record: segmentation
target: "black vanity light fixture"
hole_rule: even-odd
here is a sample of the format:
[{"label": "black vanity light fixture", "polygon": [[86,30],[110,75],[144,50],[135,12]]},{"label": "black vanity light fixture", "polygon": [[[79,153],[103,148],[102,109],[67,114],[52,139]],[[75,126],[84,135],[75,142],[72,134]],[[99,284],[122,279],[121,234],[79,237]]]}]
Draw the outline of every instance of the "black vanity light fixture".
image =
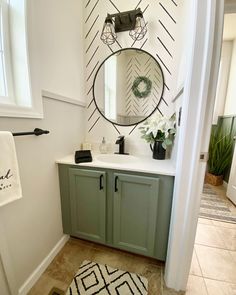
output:
[{"label": "black vanity light fixture", "polygon": [[132,39],[136,41],[136,40],[140,40],[144,38],[145,34],[147,33],[147,29],[146,24],[143,17],[143,13],[139,7],[138,9],[130,11],[121,12],[116,14],[108,14],[105,20],[101,36],[101,40],[106,44],[109,45],[113,44],[116,40],[117,38],[117,34],[115,33],[126,31],[130,31],[129,34]]}]

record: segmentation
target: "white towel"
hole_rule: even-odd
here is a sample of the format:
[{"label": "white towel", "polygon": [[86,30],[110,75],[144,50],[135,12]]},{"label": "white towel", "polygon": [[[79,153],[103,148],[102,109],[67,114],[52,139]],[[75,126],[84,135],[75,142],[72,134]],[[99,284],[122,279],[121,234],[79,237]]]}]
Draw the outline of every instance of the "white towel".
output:
[{"label": "white towel", "polygon": [[0,131],[0,207],[22,197],[22,192],[19,174],[18,164],[17,159],[14,140],[13,136],[10,132]]}]

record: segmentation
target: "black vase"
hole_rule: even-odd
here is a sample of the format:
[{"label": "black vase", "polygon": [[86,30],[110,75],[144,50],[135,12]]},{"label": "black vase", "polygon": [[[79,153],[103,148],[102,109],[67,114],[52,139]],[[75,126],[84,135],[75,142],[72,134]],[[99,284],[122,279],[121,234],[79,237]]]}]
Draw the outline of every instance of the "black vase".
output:
[{"label": "black vase", "polygon": [[150,143],[150,147],[153,152],[153,159],[164,160],[165,158],[165,154],[166,150],[164,149],[162,145],[163,141],[155,141],[153,147]]}]

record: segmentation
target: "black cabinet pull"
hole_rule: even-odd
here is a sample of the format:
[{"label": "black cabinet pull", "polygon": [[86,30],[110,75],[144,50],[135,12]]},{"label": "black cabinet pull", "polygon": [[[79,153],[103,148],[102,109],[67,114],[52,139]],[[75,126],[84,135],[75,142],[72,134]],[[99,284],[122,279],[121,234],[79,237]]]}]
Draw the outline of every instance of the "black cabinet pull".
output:
[{"label": "black cabinet pull", "polygon": [[116,176],[115,179],[115,192],[119,191],[118,190],[117,183],[118,185],[118,176]]},{"label": "black cabinet pull", "polygon": [[100,177],[99,186],[101,191],[104,187],[103,186],[103,174],[101,174]]}]

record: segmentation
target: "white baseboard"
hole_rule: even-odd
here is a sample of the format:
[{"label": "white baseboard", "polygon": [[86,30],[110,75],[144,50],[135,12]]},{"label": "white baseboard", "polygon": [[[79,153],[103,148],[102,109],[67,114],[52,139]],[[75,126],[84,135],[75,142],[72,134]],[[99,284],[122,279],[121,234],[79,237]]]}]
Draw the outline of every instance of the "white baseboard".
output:
[{"label": "white baseboard", "polygon": [[41,263],[34,271],[20,288],[18,292],[18,295],[26,295],[29,291],[34,285],[46,269],[55,257],[63,247],[67,241],[68,241],[69,237],[68,235],[63,235],[63,236],[51,251],[45,258]]},{"label": "white baseboard", "polygon": [[227,190],[228,183],[225,181],[223,181],[223,188],[224,186]]}]

